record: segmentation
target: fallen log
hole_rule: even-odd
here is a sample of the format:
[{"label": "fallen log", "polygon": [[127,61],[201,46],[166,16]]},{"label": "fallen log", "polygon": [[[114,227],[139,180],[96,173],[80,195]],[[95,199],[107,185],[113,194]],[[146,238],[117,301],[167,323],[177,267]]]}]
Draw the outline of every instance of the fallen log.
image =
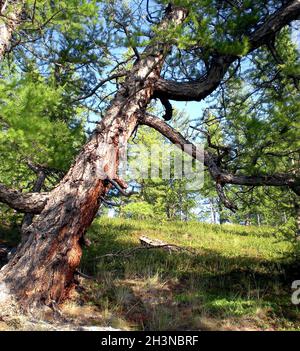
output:
[{"label": "fallen log", "polygon": [[188,252],[192,254],[198,254],[195,250],[164,242],[158,239],[152,239],[148,237],[142,235],[139,239],[141,244],[141,246],[131,248],[122,250],[120,250],[114,253],[110,253],[95,257],[94,257],[89,260],[93,261],[98,260],[105,258],[109,258],[122,257],[126,258],[130,257],[137,252],[142,250],[163,249],[167,250],[170,254],[170,252],[179,251],[183,251]]}]

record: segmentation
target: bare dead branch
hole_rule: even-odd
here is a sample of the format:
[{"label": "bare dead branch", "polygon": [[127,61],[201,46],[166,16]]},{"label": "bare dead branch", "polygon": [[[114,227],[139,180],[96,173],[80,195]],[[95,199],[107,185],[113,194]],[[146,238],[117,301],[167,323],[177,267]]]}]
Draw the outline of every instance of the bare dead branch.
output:
[{"label": "bare dead branch", "polygon": [[87,99],[88,98],[94,95],[100,87],[101,87],[106,83],[114,79],[125,76],[127,73],[126,71],[122,71],[111,75],[104,79],[100,81],[99,82],[92,90],[85,95],[79,97],[72,100],[72,103]]},{"label": "bare dead branch", "polygon": [[109,201],[103,197],[101,196],[100,198],[102,202],[108,206],[118,207],[122,205],[119,204],[111,201]]},{"label": "bare dead branch", "polygon": [[127,197],[131,197],[129,196],[133,195],[138,193],[133,191],[130,192],[126,192],[124,189],[124,185],[121,182],[120,184],[120,179],[112,179],[109,177],[107,177],[106,180],[107,181],[113,185],[121,194]]},{"label": "bare dead branch", "polygon": [[190,126],[191,128],[200,132],[205,135],[209,148],[210,147],[219,151],[220,150],[221,150],[227,153],[231,150],[231,146],[217,145],[212,142],[210,133],[205,130],[199,128],[194,126]]},{"label": "bare dead branch", "polygon": [[114,19],[114,22],[120,26],[124,32],[127,38],[134,53],[138,61],[139,59],[140,61],[140,56],[138,51],[136,47],[135,46],[131,44],[131,35],[128,30],[126,25],[123,23]]}]

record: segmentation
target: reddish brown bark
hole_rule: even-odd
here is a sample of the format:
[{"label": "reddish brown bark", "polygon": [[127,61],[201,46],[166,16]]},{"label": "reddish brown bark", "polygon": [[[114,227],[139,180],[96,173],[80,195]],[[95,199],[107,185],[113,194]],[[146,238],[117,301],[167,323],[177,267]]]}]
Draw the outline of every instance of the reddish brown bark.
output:
[{"label": "reddish brown bark", "polygon": [[12,208],[17,210],[20,212],[31,213],[36,214],[41,212],[47,202],[48,198],[48,193],[22,193],[19,191],[10,188],[5,185],[0,183],[0,202],[8,204]]},{"label": "reddish brown bark", "polygon": [[[0,283],[16,298],[25,309],[35,308],[45,304],[50,306],[64,300],[68,295],[74,284],[74,273],[80,263],[81,255],[81,244],[85,233],[97,213],[101,199],[109,189],[110,183],[104,178],[116,179],[119,156],[119,144],[125,144],[135,128],[140,114],[144,112],[153,94],[154,84],[158,78],[168,49],[167,45],[157,44],[146,48],[143,54],[143,58],[136,63],[108,109],[104,118],[89,141],[78,156],[74,164],[60,183],[49,195],[46,206],[27,229],[28,240],[20,244],[15,255],[3,269],[0,273]],[[186,10],[175,8],[167,14],[161,24],[162,29],[166,27],[170,22],[181,23],[186,16]]]},{"label": "reddish brown bark", "polygon": [[[160,71],[170,47],[167,43],[159,43],[148,47],[137,61],[108,109],[104,118],[89,141],[84,147],[71,168],[57,187],[47,195],[39,194],[20,194],[0,185],[0,199],[13,207],[26,212],[40,213],[26,230],[29,239],[20,244],[15,255],[0,272],[0,299],[2,289],[6,295],[13,295],[26,310],[45,304],[50,306],[65,300],[74,284],[74,273],[80,263],[82,238],[97,212],[101,200],[108,190],[111,184],[104,179],[116,179],[119,157],[119,143],[125,144],[137,125],[139,117],[143,115],[152,96],[182,100],[198,100],[207,96],[219,83],[234,58],[220,56],[215,58],[214,62],[206,79],[190,83],[180,83],[165,81],[160,78]],[[204,163],[209,169],[212,176],[218,183],[243,184],[286,185],[298,191],[299,185],[295,180],[278,175],[274,177],[259,176],[249,177],[230,174],[219,168],[213,155],[204,153]],[[255,33],[251,37],[251,50],[263,44],[268,36],[275,33],[283,26],[298,15],[300,10],[299,0],[295,0],[283,6],[282,11],[273,16]],[[186,11],[180,8],[171,8],[160,25],[162,30],[171,22],[181,23],[186,16]],[[175,143],[185,142],[182,136],[155,119],[151,125]],[[202,161],[201,155],[194,155]],[[118,179],[117,184],[123,184]],[[150,122],[146,119],[142,122]]]}]

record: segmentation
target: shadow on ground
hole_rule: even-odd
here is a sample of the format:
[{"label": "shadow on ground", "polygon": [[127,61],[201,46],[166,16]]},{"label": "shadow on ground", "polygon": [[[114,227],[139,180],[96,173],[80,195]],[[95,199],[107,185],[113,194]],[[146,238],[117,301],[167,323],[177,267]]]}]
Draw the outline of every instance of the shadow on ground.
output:
[{"label": "shadow on ground", "polygon": [[[81,269],[86,273],[95,276],[97,281],[86,283],[87,287],[81,296],[84,301],[94,305],[101,313],[103,319],[107,319],[116,327],[147,330],[189,330],[193,329],[208,330],[258,330],[298,329],[300,325],[299,308],[290,302],[292,280],[297,279],[300,266],[297,262],[239,255],[232,257],[209,248],[201,247],[195,253],[181,252],[167,252],[163,249],[151,250],[138,250],[128,257],[121,256],[101,257],[109,253],[118,253],[139,247],[138,236],[144,233],[137,224],[108,222],[100,227],[95,226],[89,235],[93,243],[85,252]],[[244,235],[238,234],[242,241]]]}]

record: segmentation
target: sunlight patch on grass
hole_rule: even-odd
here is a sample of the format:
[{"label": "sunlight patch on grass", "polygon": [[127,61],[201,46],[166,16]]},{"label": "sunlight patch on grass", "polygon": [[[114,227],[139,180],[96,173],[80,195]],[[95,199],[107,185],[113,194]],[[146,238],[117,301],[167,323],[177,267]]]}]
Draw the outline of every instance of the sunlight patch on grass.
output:
[{"label": "sunlight patch on grass", "polygon": [[[288,276],[299,272],[298,263],[291,260],[292,244],[276,237],[274,228],[266,227],[248,227],[237,225],[213,225],[205,223],[161,222],[103,218],[96,220],[89,231],[88,236],[93,244],[84,251],[82,266],[83,271],[96,277],[98,281],[90,283],[85,299],[95,305],[107,319],[118,318],[132,329],[153,330],[180,329],[227,330],[231,328],[239,330],[276,329],[300,329],[299,310],[290,303],[290,283]],[[107,254],[140,247],[139,238],[144,235],[190,249],[194,252],[183,251],[170,253],[163,249],[145,250],[138,250],[128,257],[100,257]]]}]

